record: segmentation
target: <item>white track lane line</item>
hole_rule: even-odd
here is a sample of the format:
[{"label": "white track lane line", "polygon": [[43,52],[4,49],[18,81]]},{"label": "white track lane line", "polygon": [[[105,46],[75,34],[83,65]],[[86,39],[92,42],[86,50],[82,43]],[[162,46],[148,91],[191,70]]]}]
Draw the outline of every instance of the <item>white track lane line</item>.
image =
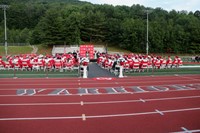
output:
[{"label": "white track lane line", "polygon": [[85,121],[86,119],[86,115],[84,114],[82,114],[82,120]]},{"label": "white track lane line", "polygon": [[[26,85],[38,86],[49,85],[47,86],[55,85],[53,86],[58,85],[66,85],[64,86],[69,85],[74,85],[75,83],[66,83],[68,84],[64,83],[42,83],[38,84],[32,83],[26,83],[22,85],[27,86]],[[182,81],[180,82],[193,81],[195,81],[190,79],[189,81],[188,79],[183,80],[177,79],[179,80],[169,80],[161,81],[161,78],[160,80],[152,81],[145,81],[145,83],[169,83],[177,81],[176,82]],[[87,82],[87,85],[100,85],[104,84],[102,85],[107,84],[105,85],[110,84],[115,84],[115,82]],[[134,84],[134,83],[138,84],[139,83],[144,84],[144,81],[128,81],[130,82],[125,81],[123,82],[118,82],[118,84],[123,84],[121,85],[129,83]],[[13,84],[1,83],[1,86],[15,86],[20,85],[22,84]],[[78,86],[78,83],[76,83],[77,84]],[[82,82],[81,84],[83,84]]]},{"label": "white track lane line", "polygon": [[[120,114],[104,115],[88,116],[87,116],[83,114],[81,116],[77,116],[63,117],[37,117],[21,118],[0,118],[0,121],[12,121],[27,120],[53,120],[58,119],[56,120],[67,119],[83,119],[81,120],[86,119],[84,120],[88,119],[101,118],[105,118],[120,117],[133,116],[148,115],[154,114],[158,114],[157,110],[152,112],[148,112],[134,113],[124,114]],[[200,110],[200,107],[196,108],[187,108],[183,109],[169,110],[164,110],[160,112],[167,113],[171,113],[182,112],[191,111]]]},{"label": "white track lane line", "polygon": [[131,100],[115,101],[111,101],[95,102],[84,102],[83,104],[83,101],[79,102],[65,103],[20,103],[4,104],[0,104],[0,106],[39,106],[54,105],[80,105],[95,104],[93,105],[100,104],[112,104],[125,103],[140,102],[160,101],[175,100],[187,99],[191,99],[200,98],[200,96],[187,96],[185,97],[177,97],[163,98],[151,99],[147,99]]},{"label": "white track lane line", "polygon": [[[120,114],[108,115],[104,115],[92,116],[88,116],[85,118],[101,118],[116,117],[131,116],[145,115],[154,114],[161,114],[156,111],[152,111],[154,112],[148,112],[136,113],[124,114]],[[196,108],[189,108],[183,109],[169,110],[165,110],[159,112],[165,113],[169,113],[182,112],[191,111],[200,110],[200,107]]]},{"label": "white track lane line", "polygon": [[164,113],[159,110],[156,109],[155,111],[161,115],[164,115]]},{"label": "white track lane line", "polygon": [[200,131],[200,129],[189,130],[184,127],[181,127],[182,130],[183,130],[185,131],[180,131],[172,132],[170,133],[199,133]]}]

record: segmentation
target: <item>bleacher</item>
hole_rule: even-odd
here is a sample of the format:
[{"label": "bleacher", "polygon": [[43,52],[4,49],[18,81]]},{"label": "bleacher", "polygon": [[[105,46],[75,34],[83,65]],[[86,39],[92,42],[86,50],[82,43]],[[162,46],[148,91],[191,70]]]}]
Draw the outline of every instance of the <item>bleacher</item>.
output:
[{"label": "bleacher", "polygon": [[71,51],[71,54],[74,50],[75,51],[79,50],[79,47],[76,45],[64,46],[66,45],[54,45],[52,51],[52,55],[55,56],[57,54],[70,53]]},{"label": "bleacher", "polygon": [[[57,54],[70,53],[71,51],[71,53],[75,51],[79,51],[80,49],[81,48],[77,45],[65,45],[67,46],[63,45],[54,45],[52,51],[52,55],[55,56]],[[101,53],[106,52],[106,50],[104,46],[98,45],[94,45],[94,51],[100,52]]]},{"label": "bleacher", "polygon": [[95,45],[94,48],[94,50],[101,53],[105,53],[106,51],[105,47],[100,45]]}]

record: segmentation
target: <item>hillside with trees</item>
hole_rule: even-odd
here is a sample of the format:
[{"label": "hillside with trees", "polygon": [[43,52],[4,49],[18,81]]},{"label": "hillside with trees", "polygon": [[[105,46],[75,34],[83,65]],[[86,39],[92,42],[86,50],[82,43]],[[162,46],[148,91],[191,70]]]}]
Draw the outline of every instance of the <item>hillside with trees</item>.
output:
[{"label": "hillside with trees", "polygon": [[[97,43],[98,42],[119,47],[134,52],[145,53],[146,49],[147,21],[147,16],[146,11],[149,11],[148,19],[149,21],[149,49],[150,53],[185,53],[196,54],[200,53],[200,11],[191,12],[183,11],[177,11],[173,10],[169,12],[160,8],[151,8],[140,5],[132,5],[131,7],[125,6],[99,5],[93,4],[86,2],[81,2],[77,0],[4,0],[0,0],[0,5],[5,4],[9,5],[7,12],[8,43],[20,43],[41,44],[65,44],[80,44],[87,42]],[[1,9],[0,14],[0,42],[4,43],[4,29],[3,12]]]}]

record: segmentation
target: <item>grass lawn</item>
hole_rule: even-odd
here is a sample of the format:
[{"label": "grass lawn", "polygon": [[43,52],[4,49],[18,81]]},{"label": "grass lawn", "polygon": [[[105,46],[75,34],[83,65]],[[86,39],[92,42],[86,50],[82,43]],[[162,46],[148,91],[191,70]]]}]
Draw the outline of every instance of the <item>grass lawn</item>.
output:
[{"label": "grass lawn", "polygon": [[[36,71],[25,71],[17,70],[19,71],[9,70],[0,70],[0,78],[11,78],[15,77],[22,78],[47,78],[45,77],[52,78],[56,78],[73,77],[80,77],[80,75],[78,72],[78,70],[68,71],[64,72],[66,71],[61,72],[59,71],[42,71],[44,70]],[[198,68],[182,68],[164,69],[149,69],[148,71],[140,72],[124,72],[124,76],[144,76],[161,75],[175,75],[192,74],[200,74],[200,67]]]},{"label": "grass lawn", "polygon": [[43,44],[39,45],[35,45],[38,49],[37,54],[44,54],[42,55],[50,54],[51,56],[52,52],[52,47],[47,45],[41,45]]},{"label": "grass lawn", "polygon": [[[26,54],[30,54],[32,52],[33,48],[29,46],[8,46],[8,49],[7,54],[9,55],[13,55]],[[51,54],[52,52],[52,47],[45,45],[36,45],[34,46],[38,47],[37,55],[38,54],[42,54],[46,55],[47,54]],[[4,46],[0,46],[0,56],[5,56],[5,48]]]},{"label": "grass lawn", "polygon": [[109,52],[113,52],[126,53],[131,53],[131,51],[125,50],[118,47],[110,46],[108,48],[108,54]]},{"label": "grass lawn", "polygon": [[[28,46],[8,46],[7,53],[8,55],[12,55],[25,54],[30,54],[32,51],[33,50],[32,47]],[[5,47],[4,46],[0,46],[0,55],[3,56],[5,55]]]},{"label": "grass lawn", "polygon": [[141,72],[125,72],[124,75],[127,76],[143,76],[158,75],[176,75],[191,74],[200,74],[200,67],[198,68],[181,68],[165,69],[149,69],[147,73],[147,71]]},{"label": "grass lawn", "polygon": [[23,70],[25,71],[18,70],[14,71],[15,70],[0,70],[0,78],[11,78],[15,77],[22,78],[47,78],[45,77],[51,78],[72,77],[79,77],[79,74],[77,70],[69,71],[65,71],[67,72],[63,71],[64,72],[56,71],[42,71],[44,70],[38,71],[27,71]]}]

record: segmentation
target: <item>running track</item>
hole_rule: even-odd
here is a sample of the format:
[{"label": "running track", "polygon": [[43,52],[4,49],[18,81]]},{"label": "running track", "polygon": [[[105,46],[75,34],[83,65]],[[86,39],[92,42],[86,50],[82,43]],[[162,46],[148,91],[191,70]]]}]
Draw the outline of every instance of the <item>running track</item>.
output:
[{"label": "running track", "polygon": [[[0,79],[0,133],[142,133],[146,132],[151,133],[179,132],[183,133],[190,132],[200,132],[200,75],[189,75],[181,76],[177,75],[175,76],[153,76],[118,78],[110,80],[83,79],[79,78],[45,79]],[[79,90],[82,88],[93,89],[94,94],[86,93]],[[60,92],[55,95],[49,95],[56,90],[60,90]],[[19,90],[27,90],[22,93],[18,94]],[[176,86],[182,86],[182,88],[173,87]],[[151,86],[156,86],[158,90],[157,90]],[[29,95],[28,90],[32,90]],[[132,90],[134,87],[139,89]],[[159,87],[165,90],[159,90]]]}]

